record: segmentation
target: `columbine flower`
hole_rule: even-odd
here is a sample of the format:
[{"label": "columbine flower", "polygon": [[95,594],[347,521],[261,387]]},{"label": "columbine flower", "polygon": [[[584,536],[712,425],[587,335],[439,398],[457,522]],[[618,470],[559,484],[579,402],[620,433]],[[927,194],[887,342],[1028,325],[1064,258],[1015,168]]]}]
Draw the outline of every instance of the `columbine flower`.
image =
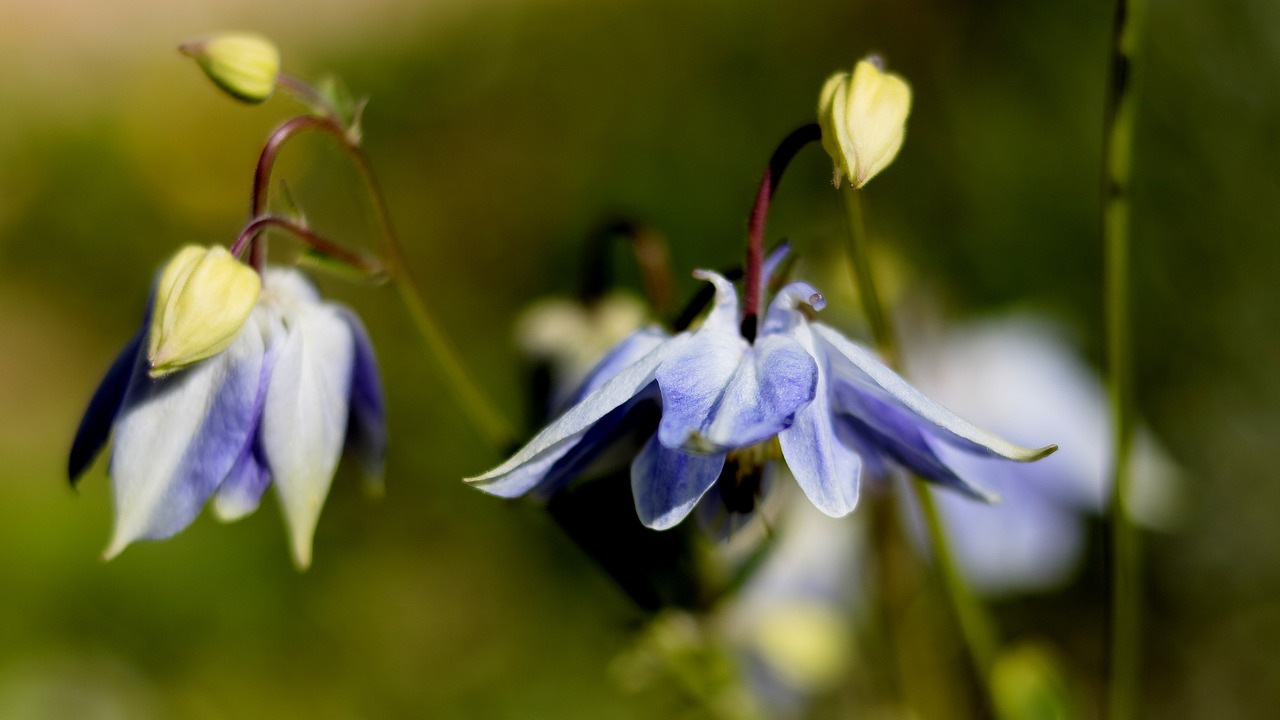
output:
[{"label": "columbine flower", "polygon": [[810,322],[800,310],[802,303],[821,310],[823,297],[805,283],[792,283],[777,294],[753,343],[740,334],[737,296],[731,282],[712,271],[694,273],[716,288],[715,306],[699,329],[670,337],[655,329],[642,330],[626,340],[601,362],[584,387],[583,397],[499,467],[467,481],[494,495],[513,497],[570,480],[627,425],[626,416],[644,404],[660,403],[661,415],[657,428],[630,465],[633,493],[640,522],[653,529],[667,529],[679,523],[726,471],[746,478],[767,461],[783,459],[811,502],[829,516],[841,516],[851,511],[857,500],[859,471],[864,463],[877,470],[889,458],[928,479],[982,500],[988,497],[959,477],[938,456],[934,444],[946,444],[970,453],[1030,462],[1053,451],[1053,446],[1032,450],[1016,446],[970,424],[929,399],[873,357],[872,353],[824,325]]},{"label": "columbine flower", "polygon": [[818,117],[822,132],[822,145],[835,163],[833,182],[838,188],[843,175],[859,189],[894,160],[904,140],[906,119],[910,111],[911,87],[898,75],[885,72],[882,59],[874,55],[858,62],[852,73],[837,73],[828,78],[820,94]]},{"label": "columbine flower", "polygon": [[[268,484],[276,488],[289,530],[294,560],[299,567],[309,566],[313,532],[344,446],[354,451],[368,472],[380,476],[386,437],[382,393],[373,350],[358,318],[346,308],[321,301],[313,287],[295,270],[270,269],[249,319],[224,351],[158,379],[149,376],[147,324],[119,355],[90,402],[71,449],[69,472],[73,484],[105,443],[114,425],[115,442],[109,465],[115,503],[115,530],[104,556],[113,557],[134,540],[169,538],[189,525],[212,496],[215,513],[224,520],[235,520],[255,510]],[[159,313],[155,299],[149,314]]]}]

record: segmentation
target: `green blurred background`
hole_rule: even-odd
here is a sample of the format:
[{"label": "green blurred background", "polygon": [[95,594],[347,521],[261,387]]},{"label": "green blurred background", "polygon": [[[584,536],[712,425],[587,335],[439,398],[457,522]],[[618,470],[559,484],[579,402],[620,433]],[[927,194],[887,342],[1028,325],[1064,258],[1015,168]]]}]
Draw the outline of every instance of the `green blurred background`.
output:
[{"label": "green blurred background", "polygon": [[[268,130],[297,109],[283,97],[252,109],[225,100],[176,49],[177,43],[215,29],[255,29],[280,41],[288,71],[307,77],[336,71],[357,94],[370,94],[365,143],[385,186],[414,273],[469,364],[514,421],[527,411],[510,322],[528,301],[575,287],[582,238],[603,216],[622,210],[663,230],[687,295],[690,268],[735,264],[755,183],[775,142],[812,116],[823,78],[875,50],[914,84],[915,103],[903,154],[868,190],[873,235],[960,314],[1022,305],[1052,312],[1077,329],[1094,364],[1101,358],[1099,159],[1110,2],[1045,2],[646,0],[400,0],[198,3],[1,0],[0,22],[0,717],[167,718],[649,717],[672,704],[660,687],[637,698],[616,687],[606,669],[643,617],[534,506],[493,500],[457,482],[498,459],[462,419],[391,290],[325,282],[325,289],[362,313],[382,357],[392,436],[385,499],[369,501],[350,471],[340,475],[317,530],[315,567],[301,575],[291,568],[274,499],[248,520],[226,527],[205,516],[172,541],[136,545],[108,565],[98,559],[110,531],[110,492],[101,460],[74,493],[64,479],[65,454],[84,405],[112,356],[136,328],[152,273],[182,242],[229,243],[246,218],[252,165]],[[1272,238],[1280,213],[1280,4],[1265,0],[1151,2],[1136,154],[1135,337],[1139,408],[1187,473],[1187,518],[1177,533],[1148,536],[1146,718],[1265,717],[1280,704],[1280,489],[1272,460],[1280,435],[1280,251]],[[318,141],[299,141],[281,166],[315,226],[341,239],[373,237],[362,194],[340,154]],[[812,263],[836,253],[844,226],[824,155],[810,149],[790,171],[770,224],[771,237],[789,236]],[[1101,647],[1091,648],[1103,600],[1095,572],[1060,597],[1016,608],[1015,621],[1074,641],[1080,683],[1096,684]]]}]

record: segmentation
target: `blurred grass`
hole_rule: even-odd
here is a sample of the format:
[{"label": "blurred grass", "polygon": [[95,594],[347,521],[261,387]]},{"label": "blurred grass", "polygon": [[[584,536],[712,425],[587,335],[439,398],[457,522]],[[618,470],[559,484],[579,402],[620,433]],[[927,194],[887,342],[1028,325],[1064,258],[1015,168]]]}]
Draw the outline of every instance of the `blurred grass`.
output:
[{"label": "blurred grass", "polygon": [[[289,68],[307,76],[334,69],[355,92],[371,94],[365,133],[416,274],[453,339],[511,419],[524,409],[508,322],[528,300],[575,287],[579,242],[600,217],[622,209],[666,232],[684,291],[695,287],[686,271],[737,263],[750,195],[775,141],[811,117],[822,78],[874,49],[914,83],[916,103],[902,157],[868,190],[873,233],[963,313],[1026,303],[1062,314],[1100,359],[1099,137],[1108,4],[728,2],[536,2],[232,5],[189,12],[136,0],[92,23],[13,2],[0,51],[0,329],[0,717],[65,717],[71,701],[81,717],[648,717],[647,707],[614,689],[603,670],[640,616],[535,508],[492,500],[456,482],[498,458],[460,419],[389,290],[323,285],[364,315],[382,359],[393,439],[385,500],[369,503],[352,477],[340,478],[319,525],[315,568],[303,576],[291,570],[273,500],[251,519],[226,528],[205,517],[171,542],[138,545],[108,565],[98,561],[112,515],[101,461],[73,494],[62,476],[65,450],[96,379],[137,324],[153,270],[182,242],[229,242],[245,218],[252,163],[268,129],[295,109],[282,98],[252,110],[223,101],[172,49],[179,40],[219,27],[256,27],[280,38]],[[1135,320],[1140,408],[1190,474],[1192,514],[1181,534],[1150,538],[1150,717],[1261,717],[1280,701],[1280,531],[1273,519],[1280,497],[1270,456],[1280,427],[1277,216],[1280,190],[1271,150],[1280,130],[1280,10],[1265,0],[1189,1],[1152,7],[1137,160]],[[341,157],[320,143],[298,142],[281,166],[315,225],[339,237],[368,237],[369,217]],[[844,232],[825,162],[815,150],[784,181],[769,235],[791,237],[809,258],[828,258]],[[1087,683],[1101,591],[1089,573],[1068,594],[1001,608],[1016,631],[1061,637]]]}]

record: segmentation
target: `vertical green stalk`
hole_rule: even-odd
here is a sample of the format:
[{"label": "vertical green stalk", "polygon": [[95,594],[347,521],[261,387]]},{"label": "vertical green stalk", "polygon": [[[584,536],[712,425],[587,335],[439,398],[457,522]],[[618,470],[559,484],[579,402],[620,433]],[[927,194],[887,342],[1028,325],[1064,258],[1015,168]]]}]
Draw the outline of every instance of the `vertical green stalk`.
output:
[{"label": "vertical green stalk", "polygon": [[849,227],[849,254],[854,275],[853,279],[877,349],[888,365],[897,369],[900,364],[897,337],[882,307],[871,267],[864,213],[862,205],[861,193],[850,180],[845,183],[841,190]]},{"label": "vertical green stalk", "polygon": [[[431,355],[436,359],[444,376],[444,383],[476,428],[484,434],[496,449],[505,450],[515,437],[506,421],[489,398],[472,379],[449,340],[430,311],[419,289],[406,271],[403,253],[393,226],[384,195],[363,149],[332,112],[324,116],[303,116],[286,122],[273,133],[262,153],[255,171],[252,210],[255,222],[265,210],[271,173],[280,150],[287,141],[301,132],[312,130],[321,131],[333,137],[352,159],[373,203],[386,273],[395,285]],[[291,79],[288,86],[293,92],[322,101],[322,96],[303,82]],[[254,262],[260,267],[263,248],[259,242],[253,242]]]},{"label": "vertical green stalk", "polygon": [[353,159],[373,201],[385,259],[389,274],[430,352],[436,358],[444,375],[445,383],[478,429],[482,431],[496,448],[504,451],[515,437],[509,425],[489,398],[474,381],[462,363],[459,356],[434,317],[412,277],[405,269],[404,256],[392,223],[384,195],[363,149],[348,139],[343,144]]},{"label": "vertical green stalk", "polygon": [[1130,482],[1128,472],[1132,433],[1132,365],[1130,345],[1131,334],[1128,282],[1130,274],[1130,193],[1136,98],[1132,81],[1132,65],[1137,53],[1143,0],[1117,0],[1110,59],[1110,76],[1104,122],[1104,164],[1103,237],[1105,257],[1106,327],[1114,453],[1111,474],[1112,486],[1108,517],[1108,559],[1110,567],[1111,610],[1107,630],[1108,639],[1107,716],[1110,720],[1126,720],[1135,716],[1138,705],[1140,646],[1140,541],[1131,521],[1126,502]]},{"label": "vertical green stalk", "polygon": [[[924,517],[931,552],[939,570],[943,587],[955,614],[968,655],[977,675],[982,681],[982,693],[989,693],[986,680],[995,655],[995,636],[990,620],[968,587],[956,564],[948,544],[932,494],[920,479],[914,477],[910,485]],[[848,182],[842,189],[849,225],[849,251],[859,298],[866,314],[877,349],[891,367],[900,369],[899,347],[893,327],[885,313],[875,286],[860,192]]]}]

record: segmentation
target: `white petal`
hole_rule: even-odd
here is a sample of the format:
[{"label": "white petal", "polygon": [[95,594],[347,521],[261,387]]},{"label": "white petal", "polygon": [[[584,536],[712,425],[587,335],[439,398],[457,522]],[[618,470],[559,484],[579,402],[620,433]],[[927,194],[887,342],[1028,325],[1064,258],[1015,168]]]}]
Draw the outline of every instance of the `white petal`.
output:
[{"label": "white petal", "polygon": [[298,304],[286,317],[290,329],[271,373],[260,431],[261,444],[289,529],[295,563],[303,569],[310,564],[312,540],[345,440],[354,345],[351,329],[336,309],[325,305]]},{"label": "white petal", "polygon": [[139,356],[115,429],[115,442],[110,466],[116,510],[115,530],[104,557],[112,558],[133,540],[165,538],[187,527],[230,470],[252,431],[254,402],[259,388],[263,348],[261,333],[249,322],[228,349],[205,361],[157,380],[149,377],[144,353]]}]

